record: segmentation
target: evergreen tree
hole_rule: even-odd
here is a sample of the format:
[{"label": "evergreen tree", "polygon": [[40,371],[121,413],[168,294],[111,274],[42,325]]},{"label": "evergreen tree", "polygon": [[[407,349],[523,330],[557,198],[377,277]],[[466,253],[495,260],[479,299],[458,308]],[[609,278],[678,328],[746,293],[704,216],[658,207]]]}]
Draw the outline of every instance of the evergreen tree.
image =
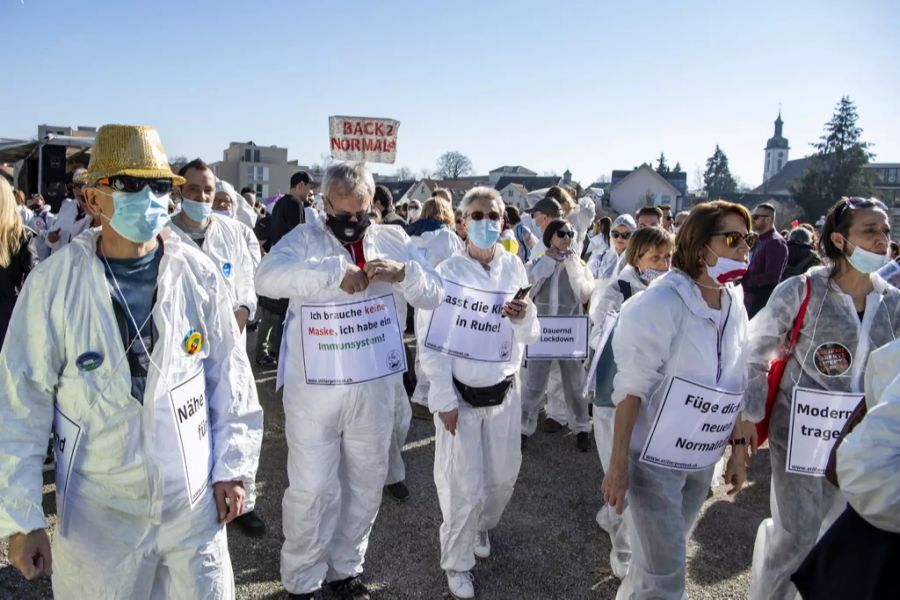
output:
[{"label": "evergreen tree", "polygon": [[668,167],[664,153],[661,153],[658,159],[658,165],[655,172],[662,174],[670,172],[670,168]]},{"label": "evergreen tree", "polygon": [[707,161],[706,166],[706,170],[703,175],[704,188],[707,193],[707,197],[711,200],[715,199],[723,193],[733,192],[736,190],[737,184],[730,172],[727,157],[717,144],[715,152]]},{"label": "evergreen tree", "polygon": [[797,202],[804,210],[808,219],[813,220],[826,213],[833,204],[843,196],[869,196],[872,192],[872,173],[862,167],[875,155],[868,151],[872,144],[861,141],[862,129],[857,126],[858,116],[854,103],[845,95],[837,105],[831,120],[825,126],[825,132],[818,143],[811,144],[817,151],[808,161],[804,174],[798,183],[791,186],[791,192]]},{"label": "evergreen tree", "polygon": [[676,162],[676,163],[671,172],[674,173],[679,173],[683,172],[681,167],[680,162]]}]

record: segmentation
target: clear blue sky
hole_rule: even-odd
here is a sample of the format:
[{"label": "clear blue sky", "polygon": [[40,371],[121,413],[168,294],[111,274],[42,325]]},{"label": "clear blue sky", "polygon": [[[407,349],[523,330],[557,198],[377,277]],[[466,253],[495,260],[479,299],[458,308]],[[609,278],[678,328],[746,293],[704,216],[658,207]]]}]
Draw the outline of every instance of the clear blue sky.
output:
[{"label": "clear blue sky", "polygon": [[0,0],[5,85],[0,110],[0,137],[34,137],[38,124],[97,125],[110,122],[145,123],[158,127],[168,153],[219,161],[230,140],[285,146],[303,164],[318,163],[328,147],[327,117],[335,113],[400,119],[397,165],[373,165],[374,170],[388,174],[397,166],[433,169],[437,157],[448,149],[468,154],[480,174],[503,164],[521,164],[538,172],[570,170],[584,184],[617,168],[629,168],[665,153],[672,165],[680,160],[693,186],[695,174],[719,143],[728,155],[733,173],[749,185],[761,183],[764,146],[781,102],[792,158],[807,155],[843,93],[856,102],[865,139],[874,143],[878,161],[900,162],[900,2],[766,1],[518,2],[457,2],[161,1],[150,3],[100,1]]}]

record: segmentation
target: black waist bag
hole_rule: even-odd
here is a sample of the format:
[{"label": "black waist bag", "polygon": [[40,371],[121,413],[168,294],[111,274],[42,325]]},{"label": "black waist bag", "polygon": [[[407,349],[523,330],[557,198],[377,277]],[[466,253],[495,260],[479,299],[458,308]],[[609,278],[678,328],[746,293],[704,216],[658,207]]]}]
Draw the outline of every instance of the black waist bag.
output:
[{"label": "black waist bag", "polygon": [[453,378],[453,382],[462,399],[475,408],[496,406],[501,405],[513,381],[513,376],[510,376],[502,381],[494,385],[486,387],[472,387],[464,384]]}]

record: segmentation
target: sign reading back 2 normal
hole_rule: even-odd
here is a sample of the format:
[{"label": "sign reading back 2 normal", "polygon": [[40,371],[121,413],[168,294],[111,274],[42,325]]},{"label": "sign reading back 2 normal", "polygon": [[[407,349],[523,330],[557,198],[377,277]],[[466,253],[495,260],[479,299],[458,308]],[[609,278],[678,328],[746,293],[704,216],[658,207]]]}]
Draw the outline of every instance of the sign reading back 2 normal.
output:
[{"label": "sign reading back 2 normal", "polygon": [[395,163],[397,144],[397,133],[399,126],[399,121],[391,119],[342,116],[329,116],[330,150],[332,158],[339,160],[365,161],[391,164]]},{"label": "sign reading back 2 normal", "polygon": [[452,356],[485,362],[507,362],[511,356],[513,332],[508,319],[502,317],[502,308],[512,297],[512,293],[477,290],[444,279],[444,300],[433,312],[425,339],[426,347]]},{"label": "sign reading back 2 normal", "polygon": [[318,385],[337,385],[356,384],[404,372],[407,367],[401,331],[392,293],[359,301],[339,304],[305,305],[301,306],[301,322],[303,357],[306,383]]}]

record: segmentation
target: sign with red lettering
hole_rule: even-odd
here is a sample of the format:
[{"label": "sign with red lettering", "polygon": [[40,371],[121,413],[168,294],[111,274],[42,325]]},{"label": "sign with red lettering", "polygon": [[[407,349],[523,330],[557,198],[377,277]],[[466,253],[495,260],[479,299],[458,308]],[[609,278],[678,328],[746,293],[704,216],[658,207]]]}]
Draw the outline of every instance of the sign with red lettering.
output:
[{"label": "sign with red lettering", "polygon": [[340,160],[352,160],[394,164],[396,158],[397,136],[399,121],[391,119],[340,116],[329,116],[330,142],[331,157]]}]

